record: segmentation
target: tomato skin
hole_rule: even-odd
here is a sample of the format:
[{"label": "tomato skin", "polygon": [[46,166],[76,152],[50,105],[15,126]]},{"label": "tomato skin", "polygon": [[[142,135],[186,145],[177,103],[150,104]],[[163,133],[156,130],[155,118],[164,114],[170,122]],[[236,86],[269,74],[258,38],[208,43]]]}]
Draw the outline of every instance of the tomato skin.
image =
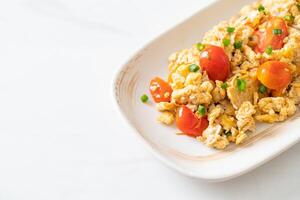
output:
[{"label": "tomato skin", "polygon": [[[265,32],[257,31],[256,31],[254,35],[258,38],[258,43],[256,47],[255,46],[255,50],[257,53],[261,53],[265,52],[266,48],[271,46],[273,50],[277,50],[282,48],[284,45],[284,40],[288,35],[288,27],[284,19],[277,17],[272,17],[268,23]],[[276,35],[273,32],[274,29],[278,29],[282,30],[282,34]]]},{"label": "tomato skin", "polygon": [[207,117],[203,117],[199,118],[187,107],[184,105],[178,109],[178,110],[176,118],[176,122],[178,129],[182,131],[185,134],[189,136],[194,137],[202,136],[202,132],[208,127],[208,122]]},{"label": "tomato skin", "polygon": [[209,45],[204,49],[200,56],[200,65],[202,69],[202,70],[206,71],[210,80],[217,81],[215,80],[225,81],[229,75],[231,71],[229,59],[227,55],[225,53],[224,49],[220,47],[212,45]]},{"label": "tomato skin", "polygon": [[259,67],[257,71],[257,77],[260,82],[264,85],[270,89],[276,90],[278,91],[283,89],[287,87],[290,83],[292,79],[292,75],[289,69],[289,68],[288,64],[283,62],[277,61],[268,61],[259,66]]},{"label": "tomato skin", "polygon": [[152,97],[153,99],[156,103],[163,102],[170,102],[172,93],[173,91],[171,87],[167,82],[162,79],[158,77],[156,77],[151,80],[149,89]]},{"label": "tomato skin", "polygon": [[257,43],[255,47],[254,46],[254,51],[257,53],[264,53],[267,45],[266,46],[265,37],[266,37],[265,34],[258,30],[258,32],[257,30],[254,34],[254,38],[255,38]]}]

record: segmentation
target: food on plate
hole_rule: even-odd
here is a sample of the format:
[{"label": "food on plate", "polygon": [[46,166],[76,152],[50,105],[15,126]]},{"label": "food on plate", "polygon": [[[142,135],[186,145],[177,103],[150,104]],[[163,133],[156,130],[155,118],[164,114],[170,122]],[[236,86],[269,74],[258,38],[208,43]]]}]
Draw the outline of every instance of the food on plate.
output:
[{"label": "food on plate", "polygon": [[[300,3],[296,0],[262,0],[244,7],[237,16],[227,21],[223,21],[206,33],[202,39],[190,48],[181,50],[174,53],[169,57],[168,76],[164,79],[155,76],[151,81],[149,89],[153,99],[157,104],[157,110],[161,113],[157,120],[168,125],[175,123],[182,134],[192,137],[210,147],[218,149],[225,149],[230,143],[241,144],[248,138],[250,133],[255,131],[256,122],[273,123],[285,121],[296,113],[298,104],[300,104]],[[147,103],[148,97],[143,95],[140,100]]]},{"label": "food on plate", "polygon": [[149,98],[146,94],[143,94],[140,98],[143,103],[144,103],[148,102]]},{"label": "food on plate", "polygon": [[152,97],[156,103],[165,102],[169,102],[171,98],[172,90],[171,86],[166,82],[160,78],[159,77],[155,77],[155,78],[151,80],[150,85],[150,92],[152,96]]},{"label": "food on plate", "polygon": [[[176,123],[179,130],[180,130],[187,135],[194,137],[201,136],[203,131],[208,127],[208,122],[207,118],[204,113],[205,111],[198,110],[198,115],[199,113],[198,117],[194,112],[184,105],[181,105],[177,112],[176,119]],[[206,109],[203,107],[202,107],[202,108]]]}]

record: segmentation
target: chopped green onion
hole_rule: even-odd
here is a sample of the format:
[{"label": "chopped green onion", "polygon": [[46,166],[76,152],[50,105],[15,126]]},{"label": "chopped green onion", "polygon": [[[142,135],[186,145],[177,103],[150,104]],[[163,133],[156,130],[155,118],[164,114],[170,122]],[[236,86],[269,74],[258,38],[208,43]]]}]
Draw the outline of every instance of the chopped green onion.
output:
[{"label": "chopped green onion", "polygon": [[273,34],[276,35],[281,35],[283,33],[282,29],[273,29]]},{"label": "chopped green onion", "polygon": [[297,3],[297,7],[300,12],[300,3]]},{"label": "chopped green onion", "polygon": [[227,32],[229,33],[233,33],[235,30],[235,28],[233,27],[227,27]]},{"label": "chopped green onion", "polygon": [[242,92],[246,90],[246,81],[242,79],[237,79],[237,87],[240,92]]},{"label": "chopped green onion", "polygon": [[200,105],[199,106],[197,111],[199,115],[200,114],[202,116],[204,116],[206,113],[206,108],[204,106]]},{"label": "chopped green onion", "polygon": [[198,50],[201,51],[203,51],[205,47],[205,45],[201,43],[197,43],[197,45],[196,45]]},{"label": "chopped green onion", "polygon": [[259,92],[263,94],[264,93],[268,90],[267,89],[264,85],[261,84],[259,87]]},{"label": "chopped green onion", "polygon": [[242,41],[236,41],[234,44],[234,48],[236,49],[240,49],[242,46]]},{"label": "chopped green onion", "polygon": [[223,45],[226,47],[230,45],[230,39],[224,38],[223,41]]},{"label": "chopped green onion", "polygon": [[196,72],[200,69],[198,65],[194,64],[191,64],[189,67],[190,72]]},{"label": "chopped green onion", "polygon": [[292,15],[288,15],[284,16],[284,18],[286,21],[290,23],[293,22],[294,18]]},{"label": "chopped green onion", "polygon": [[258,8],[258,11],[261,12],[265,11],[265,7],[264,6],[260,4]]},{"label": "chopped green onion", "polygon": [[149,99],[147,95],[145,94],[143,94],[140,98],[143,103],[146,103],[148,100]]},{"label": "chopped green onion", "polygon": [[226,131],[225,134],[227,137],[231,136],[232,134],[232,132],[230,131]]},{"label": "chopped green onion", "polygon": [[270,46],[266,48],[265,52],[269,55],[271,55],[273,50],[271,46]]},{"label": "chopped green onion", "polygon": [[224,90],[228,88],[228,84],[225,82],[221,84],[221,88],[224,89]]}]

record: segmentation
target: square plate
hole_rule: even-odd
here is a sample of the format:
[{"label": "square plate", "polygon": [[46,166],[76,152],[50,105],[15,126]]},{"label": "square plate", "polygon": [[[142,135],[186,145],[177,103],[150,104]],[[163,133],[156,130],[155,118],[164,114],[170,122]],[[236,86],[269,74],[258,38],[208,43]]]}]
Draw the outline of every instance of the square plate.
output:
[{"label": "square plate", "polygon": [[158,114],[153,103],[144,104],[140,102],[140,96],[148,91],[149,82],[153,76],[167,77],[167,59],[170,54],[180,49],[188,48],[201,39],[204,33],[209,30],[220,21],[228,19],[234,15],[245,5],[254,2],[249,0],[230,0],[222,1],[220,0],[202,10],[170,30],[159,36],[139,51],[127,62],[122,67],[116,76],[114,84],[114,95],[117,105],[123,116],[142,140],[158,158],[170,167],[186,175],[209,181],[220,181],[229,179],[245,173],[269,160],[298,142],[300,138],[300,126],[299,113],[285,122],[272,125],[268,125],[258,124],[256,132],[252,134],[246,142],[240,146],[231,145],[224,151],[220,151],[209,148],[194,139],[184,136],[180,136],[176,135],[177,130],[175,126],[171,127],[164,126],[156,121]]}]

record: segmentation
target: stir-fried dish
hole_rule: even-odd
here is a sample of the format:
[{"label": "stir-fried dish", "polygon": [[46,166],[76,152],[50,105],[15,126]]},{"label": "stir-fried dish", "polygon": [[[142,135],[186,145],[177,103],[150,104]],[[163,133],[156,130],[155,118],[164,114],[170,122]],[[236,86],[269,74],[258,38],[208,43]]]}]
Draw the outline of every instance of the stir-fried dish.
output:
[{"label": "stir-fried dish", "polygon": [[[161,112],[157,120],[169,126],[175,122],[180,133],[193,137],[210,147],[223,149],[231,143],[240,144],[244,142],[251,132],[255,131],[256,122],[272,123],[284,121],[295,114],[300,100],[300,2],[293,0],[263,0],[258,3],[246,6],[240,11],[239,15],[227,21],[223,21],[205,34],[204,38],[189,49],[184,49],[174,53],[169,58],[169,76],[164,78],[155,77],[151,80],[149,89],[153,99],[157,104],[157,110]],[[148,96],[144,95],[140,98],[144,102],[148,101]]]}]

